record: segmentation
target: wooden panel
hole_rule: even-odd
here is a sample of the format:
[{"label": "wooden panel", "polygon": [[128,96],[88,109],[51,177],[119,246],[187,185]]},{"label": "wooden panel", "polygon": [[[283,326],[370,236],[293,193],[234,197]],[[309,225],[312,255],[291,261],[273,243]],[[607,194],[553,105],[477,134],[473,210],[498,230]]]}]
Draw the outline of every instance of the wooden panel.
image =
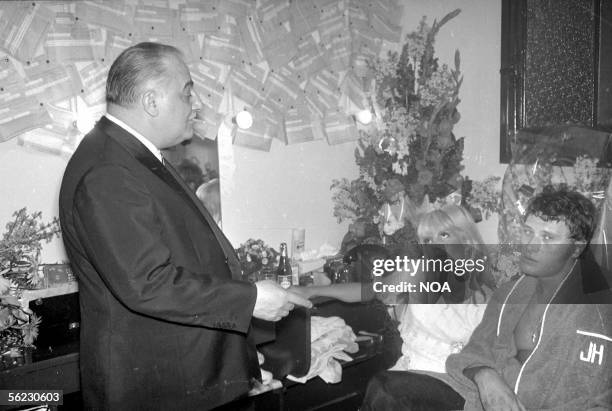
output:
[{"label": "wooden panel", "polygon": [[501,62],[500,77],[501,83],[500,126],[500,162],[507,163],[510,159],[510,145],[511,139],[517,129],[523,127],[523,108],[524,94],[523,79],[525,51],[526,18],[525,17],[527,6],[526,0],[502,0]]},{"label": "wooden panel", "polygon": [[500,132],[500,162],[510,162],[512,141],[517,131],[529,127],[570,124],[594,127],[612,124],[612,13],[611,0],[502,0],[502,28]]},{"label": "wooden panel", "polygon": [[599,29],[600,33],[599,40],[599,54],[598,59],[599,65],[598,69],[597,104],[597,125],[605,127],[612,127],[612,1],[605,0],[600,3],[600,10]]}]

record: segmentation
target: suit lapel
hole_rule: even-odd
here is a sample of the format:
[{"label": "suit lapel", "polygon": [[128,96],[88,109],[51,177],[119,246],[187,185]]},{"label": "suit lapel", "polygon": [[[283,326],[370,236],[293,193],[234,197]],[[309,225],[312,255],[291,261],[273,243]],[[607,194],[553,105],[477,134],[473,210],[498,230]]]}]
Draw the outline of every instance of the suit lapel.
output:
[{"label": "suit lapel", "polygon": [[240,264],[233,247],[227,238],[220,229],[208,211],[197,197],[190,189],[174,168],[169,162],[166,162],[166,166],[175,181],[180,185],[182,193],[187,195],[190,203],[195,205],[201,215],[206,221],[210,227],[215,237],[221,246],[227,258],[227,262],[233,274],[235,273],[241,276],[241,269]]},{"label": "suit lapel", "polygon": [[166,183],[178,194],[183,197],[187,204],[194,209],[199,216],[207,223],[221,247],[225,255],[228,266],[234,279],[241,279],[241,268],[240,263],[233,247],[229,241],[221,231],[208,211],[184,182],[178,173],[169,163],[165,166],[137,139],[124,129],[105,117],[102,117],[97,124],[100,130],[111,138],[135,157],[138,161]]}]

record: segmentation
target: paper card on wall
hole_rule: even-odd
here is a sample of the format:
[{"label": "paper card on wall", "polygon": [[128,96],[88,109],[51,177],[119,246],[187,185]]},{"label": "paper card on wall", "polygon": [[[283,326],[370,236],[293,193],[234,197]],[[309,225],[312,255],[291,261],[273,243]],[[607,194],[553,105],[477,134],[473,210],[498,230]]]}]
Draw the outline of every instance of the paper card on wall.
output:
[{"label": "paper card on wall", "polygon": [[1,50],[21,61],[26,61],[32,58],[44,40],[46,36],[54,17],[54,12],[48,8],[44,6],[44,2],[8,2],[3,4],[0,10],[0,50]]},{"label": "paper card on wall", "polygon": [[229,35],[239,38],[241,34],[240,33],[239,22],[243,22],[244,16],[239,16],[237,17],[230,14],[220,14],[217,20],[217,32],[223,33]]},{"label": "paper card on wall", "polygon": [[323,121],[328,144],[334,145],[358,140],[358,133],[355,122],[349,115],[340,111],[335,111],[333,112],[328,112]]},{"label": "paper card on wall", "polygon": [[343,34],[339,34],[328,43],[326,47],[326,58],[329,68],[338,72],[348,70],[350,66],[352,40],[349,34],[345,33]]},{"label": "paper card on wall", "polygon": [[319,116],[313,113],[311,113],[311,117],[310,115],[311,121],[312,129],[314,140],[326,140],[326,135],[323,123],[322,117]]},{"label": "paper card on wall", "polygon": [[359,30],[351,28],[352,44],[352,51],[355,53],[359,53],[374,56],[378,56],[382,49],[382,45],[383,41],[378,33],[369,27]]},{"label": "paper card on wall", "polygon": [[296,99],[301,95],[301,91],[298,85],[288,78],[278,73],[274,72],[269,75],[265,83],[266,95],[266,99],[277,108],[280,113],[284,113],[291,104],[295,103]]},{"label": "paper card on wall", "polygon": [[310,113],[303,104],[298,104],[295,106],[291,106],[286,112],[284,116],[284,121],[286,140],[286,144],[290,145],[312,141],[315,139]]},{"label": "paper card on wall", "polygon": [[319,28],[324,22],[341,17],[345,24],[345,26],[348,26],[348,12],[345,5],[343,1],[331,1],[327,2],[320,2],[319,8],[321,15],[321,19],[319,24]]},{"label": "paper card on wall", "polygon": [[29,130],[35,129],[44,126],[52,121],[45,107],[40,105],[38,101],[32,97],[26,97],[11,101],[7,103],[0,103],[0,142],[6,141]]},{"label": "paper card on wall", "polygon": [[321,41],[325,46],[339,35],[348,33],[348,18],[347,14],[336,8],[330,9],[323,15],[317,28]]},{"label": "paper card on wall", "polygon": [[290,8],[291,1],[287,0],[260,0],[258,3],[257,14],[262,21],[277,26],[289,20],[291,15]]},{"label": "paper card on wall", "polygon": [[344,1],[338,0],[312,0],[312,3],[319,9],[326,9],[332,7],[338,7],[342,6],[343,7],[345,6]]},{"label": "paper card on wall", "polygon": [[73,67],[55,64],[43,57],[27,62],[24,66],[24,71],[26,78],[24,86],[25,95],[29,97],[33,95],[39,102],[48,103],[52,103],[69,98],[76,94],[75,85],[79,81]]},{"label": "paper card on wall", "polygon": [[0,90],[1,88],[0,97],[0,104],[3,104],[22,99],[25,97],[24,92],[24,81],[14,82],[10,82],[0,81]]},{"label": "paper card on wall", "polygon": [[211,33],[217,31],[217,21],[219,13],[217,8],[218,4],[218,0],[202,0],[200,1],[189,1],[185,4],[179,5],[179,23],[182,30],[183,28],[189,33]]},{"label": "paper card on wall", "polygon": [[361,78],[368,77],[372,74],[373,69],[372,64],[378,57],[381,53],[383,41],[377,33],[370,29],[360,31],[356,30],[351,30],[352,38],[352,52],[350,60],[350,65],[351,69],[356,76]]},{"label": "paper card on wall", "polygon": [[[196,68],[191,70],[191,76],[194,83],[194,89],[201,99],[205,107],[204,111],[210,111],[217,113],[223,100],[225,92],[225,86],[215,78],[210,76],[205,72],[200,70],[200,65],[197,65]],[[201,68],[205,70],[205,66]]]},{"label": "paper card on wall", "polygon": [[0,58],[0,104],[24,97],[23,89],[24,81],[22,77],[20,76],[11,59],[6,56]]},{"label": "paper card on wall", "polygon": [[362,82],[354,74],[350,73],[345,76],[341,85],[342,94],[350,99],[355,106],[362,110],[367,107],[366,96]]},{"label": "paper card on wall", "polygon": [[221,63],[217,63],[210,61],[202,59],[195,64],[189,66],[191,72],[196,69],[200,74],[223,84],[227,78],[223,75],[230,71],[230,66]]},{"label": "paper card on wall", "polygon": [[104,102],[106,96],[105,92],[107,76],[110,66],[96,61],[79,68],[77,71],[81,84],[80,94],[84,101],[90,106],[100,104]]},{"label": "paper card on wall", "polygon": [[49,129],[58,134],[67,135],[68,130],[74,128],[76,119],[76,113],[71,110],[57,106],[58,105],[47,104],[45,107],[53,122],[45,127]]},{"label": "paper card on wall", "polygon": [[136,7],[133,20],[133,24],[141,35],[141,36],[146,37],[152,36],[169,37],[175,32],[178,25],[178,11],[165,8],[141,5]]},{"label": "paper card on wall", "polygon": [[132,23],[133,12],[131,8],[125,5],[125,1],[107,1],[103,2],[84,0],[75,3],[75,16],[81,21],[91,25],[100,26],[125,35],[134,30]]},{"label": "paper card on wall", "polygon": [[187,63],[199,61],[202,54],[202,49],[196,35],[183,32],[174,35],[172,40],[167,43],[173,45],[183,52],[185,56]]},{"label": "paper card on wall", "polygon": [[292,67],[289,63],[288,65],[282,66],[276,69],[272,69],[269,73],[275,73],[285,78],[290,80],[295,86],[299,88],[301,83],[305,82],[307,78],[303,76],[305,74],[301,72]]},{"label": "paper card on wall", "polygon": [[253,113],[254,122],[261,118],[266,126],[266,135],[279,140],[280,141],[285,142],[283,115],[277,110],[275,105],[271,104],[269,100],[262,100],[258,105],[258,106],[252,109]]},{"label": "paper card on wall", "polygon": [[265,97],[264,79],[265,75],[265,70],[257,66],[251,65],[241,65],[232,70],[229,77],[229,81],[231,85],[231,90],[233,94],[251,106],[255,106],[259,101]]},{"label": "paper card on wall", "polygon": [[379,16],[383,20],[394,26],[400,26],[404,8],[397,0],[373,0],[365,3],[364,5],[367,9],[368,14]]},{"label": "paper card on wall", "polygon": [[245,54],[245,51],[241,44],[239,36],[238,37],[218,32],[214,34],[206,34],[204,39],[203,54],[204,59],[209,59],[213,61],[220,62],[225,64],[234,65],[241,63]]},{"label": "paper card on wall", "polygon": [[315,95],[304,90],[303,97],[306,106],[310,113],[314,116],[323,117],[328,109],[322,101],[318,97],[315,93]]},{"label": "paper card on wall", "polygon": [[65,141],[57,134],[43,128],[39,128],[34,130],[30,130],[18,136],[18,144],[26,148],[49,154],[60,155],[62,154],[62,148],[65,144]]},{"label": "paper card on wall", "polygon": [[[155,7],[164,8],[173,8],[177,9],[178,8],[178,4],[177,3],[176,7],[171,7],[171,3],[174,3],[175,0],[139,0],[137,1],[138,5]],[[129,3],[130,0],[128,0]]]},{"label": "paper card on wall", "polygon": [[321,70],[326,67],[327,63],[325,59],[326,55],[325,51],[320,48],[312,36],[306,35],[297,39],[297,53],[295,57],[288,65],[291,69],[297,72],[300,77],[298,77],[300,83],[311,75]]},{"label": "paper card on wall", "polygon": [[370,24],[371,28],[375,31],[384,39],[388,41],[395,43],[401,41],[401,35],[402,27],[399,25],[395,25],[391,23],[382,17],[376,14],[370,14]]},{"label": "paper card on wall", "polygon": [[204,129],[204,136],[197,135],[195,136],[204,139],[215,140],[217,137],[218,130],[223,120],[223,115],[210,110],[205,109],[201,115],[203,120],[205,124]]},{"label": "paper card on wall", "polygon": [[300,114],[309,121],[313,137],[313,140],[322,140],[326,139],[326,134],[325,136],[322,120],[323,117],[318,113],[311,110],[307,101],[303,94],[297,101],[295,106]]},{"label": "paper card on wall", "polygon": [[366,7],[362,3],[351,1],[348,6],[348,15],[349,27],[351,30],[355,30],[359,31],[365,29],[369,29],[370,25],[369,22],[368,11]]},{"label": "paper card on wall", "polygon": [[320,11],[315,4],[305,1],[292,1],[290,4],[289,11],[290,15],[289,20],[291,32],[297,37],[309,34],[316,30],[321,19],[321,15]]},{"label": "paper card on wall", "polygon": [[271,68],[278,68],[285,65],[295,57],[297,53],[297,45],[296,40],[292,33],[286,29],[285,25],[280,25],[274,30],[265,32],[265,36],[263,39],[263,53],[268,63]]},{"label": "paper card on wall", "polygon": [[196,36],[190,35],[183,33],[179,33],[169,37],[152,35],[146,36],[138,40],[141,41],[147,41],[161,43],[175,47],[182,52],[185,63],[190,64],[198,61],[201,54],[201,51]]},{"label": "paper card on wall", "polygon": [[337,107],[341,92],[339,85],[339,75],[335,72],[325,69],[310,78],[306,84],[304,89],[310,99],[318,100],[320,105],[324,106],[326,111],[327,110],[335,109]]},{"label": "paper card on wall", "polygon": [[245,16],[238,18],[239,23],[238,26],[242,43],[250,62],[256,64],[264,60],[263,49],[263,35],[264,37],[263,29],[259,20],[255,14],[249,14]]},{"label": "paper card on wall", "polygon": [[[55,22],[47,36],[44,43],[45,49],[49,60],[57,62],[89,61],[94,60],[96,55],[93,49],[94,44],[103,50],[105,46],[105,42],[99,29],[90,30],[86,25],[74,19],[73,13],[56,13]],[[97,55],[103,54],[103,52],[98,52]]]},{"label": "paper card on wall", "polygon": [[218,2],[218,10],[221,15],[225,13],[237,17],[241,17],[245,16],[250,13],[252,13],[256,5],[256,0],[223,0]]},{"label": "paper card on wall", "polygon": [[352,73],[356,76],[360,78],[367,78],[374,72],[371,66],[371,62],[374,60],[370,56],[358,53],[353,53],[350,57],[350,68]]},{"label": "paper card on wall", "polygon": [[115,60],[119,55],[123,51],[127,48],[134,44],[136,40],[136,36],[130,33],[128,35],[124,35],[120,33],[116,33],[108,32],[107,35],[106,48],[104,61],[111,62]]},{"label": "paper card on wall", "polygon": [[273,138],[266,133],[267,129],[265,122],[254,118],[253,124],[250,128],[245,130],[243,129],[237,128],[234,136],[233,144],[244,147],[264,151],[269,151],[272,143]]}]

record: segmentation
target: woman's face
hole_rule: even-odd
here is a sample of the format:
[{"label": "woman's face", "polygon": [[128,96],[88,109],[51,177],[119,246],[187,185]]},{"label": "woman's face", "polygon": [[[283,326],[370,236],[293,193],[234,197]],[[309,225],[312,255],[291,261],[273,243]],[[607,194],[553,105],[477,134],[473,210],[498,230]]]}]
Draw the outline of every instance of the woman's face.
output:
[{"label": "woman's face", "polygon": [[436,231],[433,235],[429,235],[421,239],[423,244],[431,244],[442,245],[455,244],[459,243],[459,239],[454,233],[449,230],[441,230],[437,232]]},{"label": "woman's face", "polygon": [[422,244],[430,244],[443,246],[443,247],[449,255],[456,258],[460,258],[464,257],[465,249],[466,245],[462,243],[461,238],[454,232],[450,230],[442,230],[435,232],[433,235],[429,235],[421,239]]}]

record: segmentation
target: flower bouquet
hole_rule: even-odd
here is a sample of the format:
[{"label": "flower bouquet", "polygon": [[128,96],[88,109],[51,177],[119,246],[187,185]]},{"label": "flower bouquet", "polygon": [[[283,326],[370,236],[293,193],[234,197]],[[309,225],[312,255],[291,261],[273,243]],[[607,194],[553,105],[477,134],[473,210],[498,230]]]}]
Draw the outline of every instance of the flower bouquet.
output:
[{"label": "flower bouquet", "polygon": [[253,281],[257,281],[257,274],[264,269],[274,269],[278,263],[279,257],[279,252],[265,244],[264,240],[258,239],[249,239],[241,245],[236,251],[241,264],[243,274],[243,278]]},{"label": "flower bouquet", "polygon": [[41,212],[30,213],[24,208],[13,213],[13,220],[6,225],[6,231],[0,240],[0,355],[22,347],[32,346],[37,335],[40,318],[20,306],[18,299],[23,290],[36,288],[39,278],[37,273],[39,256],[42,248],[42,241],[48,242],[60,233],[59,223],[56,217],[51,223],[41,223]]}]

